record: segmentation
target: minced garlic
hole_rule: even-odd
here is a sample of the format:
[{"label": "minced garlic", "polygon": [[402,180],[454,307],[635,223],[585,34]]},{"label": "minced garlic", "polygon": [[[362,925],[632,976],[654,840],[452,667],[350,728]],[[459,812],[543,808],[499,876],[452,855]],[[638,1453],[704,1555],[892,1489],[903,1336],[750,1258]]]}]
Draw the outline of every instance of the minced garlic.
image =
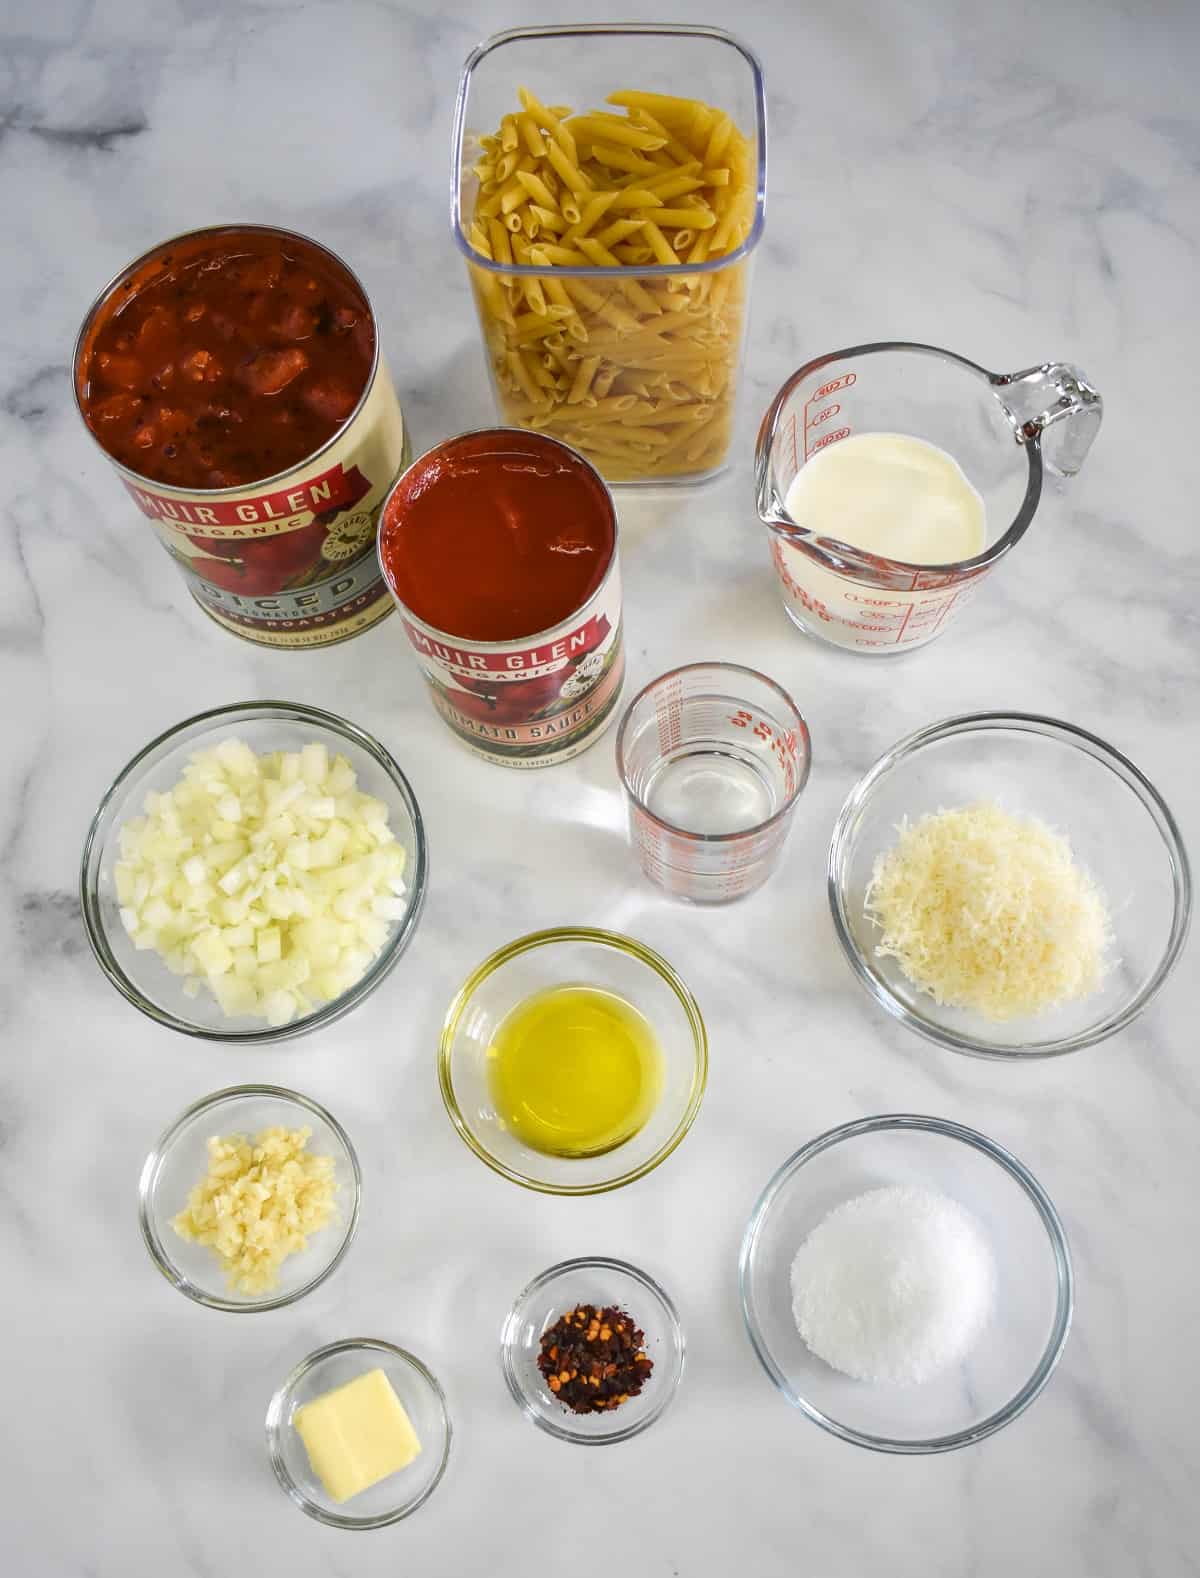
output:
[{"label": "minced garlic", "polygon": [[906,977],[940,1004],[974,1010],[990,1021],[1001,1021],[1039,1013],[1095,992],[1110,965],[1111,930],[1104,900],[1087,873],[1075,863],[1068,840],[1036,819],[1013,816],[992,803],[984,802],[922,816],[915,824],[902,823],[897,845],[877,858],[865,898],[866,913],[884,932],[875,953],[895,958]]},{"label": "minced garlic", "polygon": [[190,1192],[186,1209],[173,1218],[172,1227],[184,1239],[210,1247],[221,1260],[231,1290],[252,1296],[268,1292],[277,1285],[280,1266],[292,1254],[306,1249],[308,1236],[326,1227],[333,1216],[336,1185],[334,1158],[308,1153],[311,1128],[288,1129],[276,1125],[259,1132],[252,1140],[240,1135],[208,1139],[208,1173]]}]

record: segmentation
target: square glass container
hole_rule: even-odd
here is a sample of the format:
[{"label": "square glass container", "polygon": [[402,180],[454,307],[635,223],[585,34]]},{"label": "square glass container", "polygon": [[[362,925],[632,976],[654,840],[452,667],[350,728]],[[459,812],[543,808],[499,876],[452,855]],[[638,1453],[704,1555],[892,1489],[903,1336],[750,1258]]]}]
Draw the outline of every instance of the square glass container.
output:
[{"label": "square glass container", "polygon": [[[723,30],[703,27],[622,24],[521,28],[496,35],[475,49],[462,70],[454,125],[451,218],[455,241],[466,260],[497,408],[505,424],[545,431],[576,448],[612,483],[673,483],[705,480],[725,468],[733,437],[747,324],[752,254],[764,227],[766,169],[765,97],[761,67],[752,52]],[[556,122],[579,114],[620,116],[637,141],[666,139],[656,148],[623,143],[617,122],[555,140],[542,113],[523,117],[518,89],[527,89]],[[516,179],[521,168],[548,187],[552,207]],[[613,188],[622,193],[597,217],[590,216],[590,199]],[[662,96],[624,107],[606,102],[612,93]],[[624,156],[621,169],[594,151],[597,143]],[[518,137],[515,149],[502,146],[505,116]],[[508,206],[480,215],[476,204],[493,197]],[[698,211],[695,226],[678,219],[681,207]],[[680,108],[682,99],[699,101],[709,112]],[[479,180],[480,160],[495,172]],[[658,209],[663,222],[644,223]]]}]

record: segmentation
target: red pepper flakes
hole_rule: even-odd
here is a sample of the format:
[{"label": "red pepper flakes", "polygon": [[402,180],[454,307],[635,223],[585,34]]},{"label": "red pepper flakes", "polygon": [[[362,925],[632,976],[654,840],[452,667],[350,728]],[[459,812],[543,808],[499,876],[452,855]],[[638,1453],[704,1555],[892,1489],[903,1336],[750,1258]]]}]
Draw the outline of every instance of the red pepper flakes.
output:
[{"label": "red pepper flakes", "polygon": [[570,1309],[542,1334],[537,1366],[551,1392],[571,1411],[581,1414],[610,1411],[640,1393],[654,1366],[644,1349],[644,1333],[628,1314],[614,1307],[599,1308],[586,1303]]}]

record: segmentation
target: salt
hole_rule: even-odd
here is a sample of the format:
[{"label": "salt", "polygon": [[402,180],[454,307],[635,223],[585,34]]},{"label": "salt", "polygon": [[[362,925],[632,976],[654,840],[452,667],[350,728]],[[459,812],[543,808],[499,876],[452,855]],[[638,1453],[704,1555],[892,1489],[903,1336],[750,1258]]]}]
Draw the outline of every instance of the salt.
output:
[{"label": "salt", "polygon": [[994,1259],[981,1225],[957,1201],[929,1190],[902,1185],[874,1189],[840,1205],[828,1213],[799,1248],[791,1269],[793,1312],[800,1335],[814,1354],[846,1375],[859,1380],[907,1385],[923,1383],[964,1360],[990,1318],[996,1279]]}]

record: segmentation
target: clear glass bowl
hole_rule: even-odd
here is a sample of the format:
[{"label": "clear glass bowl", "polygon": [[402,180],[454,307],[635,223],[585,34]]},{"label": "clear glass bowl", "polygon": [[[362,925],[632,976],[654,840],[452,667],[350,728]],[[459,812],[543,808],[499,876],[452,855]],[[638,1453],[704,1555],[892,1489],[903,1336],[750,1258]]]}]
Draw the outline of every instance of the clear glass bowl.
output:
[{"label": "clear glass bowl", "polygon": [[[1054,1056],[1094,1044],[1132,1022],[1161,988],[1183,948],[1191,913],[1191,877],[1179,830],[1161,796],[1133,763],[1095,736],[1063,722],[1028,714],[980,713],[950,718],[909,735],[884,755],[849,793],[835,825],[828,858],[828,892],[836,933],[856,975],[877,1002],[908,1027],[947,1048],[997,1058]],[[906,980],[895,960],[875,955],[880,932],[863,907],[875,859],[893,845],[900,820],[981,800],[994,800],[1010,813],[1035,817],[1068,836],[1075,856],[1105,895],[1115,939],[1116,964],[1094,995],[1036,1016],[995,1023],[972,1011],[941,1006]]]},{"label": "clear glass bowl", "polygon": [[[887,1115],[850,1123],[821,1135],[797,1151],[774,1175],[754,1208],[742,1242],[738,1272],[743,1313],[754,1352],[784,1397],[816,1424],[851,1443],[879,1451],[908,1454],[943,1452],[982,1440],[1015,1419],[1041,1392],[1061,1357],[1073,1314],[1073,1275],[1064,1230],[1053,1205],[1033,1176],[1015,1157],[982,1134],[958,1124],[923,1116]],[[972,1213],[987,1234],[996,1264],[996,1294],[991,1319],[962,1365],[918,1386],[873,1384],[848,1378],[815,1357],[798,1333],[792,1313],[791,1264],[801,1244],[832,1208],[871,1189],[893,1185],[920,1187],[948,1195]]]},{"label": "clear glass bowl", "polygon": [[[246,1085],[217,1091],[190,1106],[164,1133],[143,1164],[139,1188],[139,1218],[143,1240],[158,1270],[183,1294],[208,1308],[241,1313],[269,1310],[295,1303],[322,1283],[344,1259],[357,1229],[361,1197],[361,1170],[351,1141],[339,1122],[318,1103],[294,1091],[267,1085]],[[306,1248],[284,1260],[276,1288],[254,1297],[229,1290],[218,1256],[208,1247],[179,1238],[171,1226],[172,1219],[186,1207],[189,1193],[208,1173],[207,1142],[210,1137],[249,1136],[276,1124],[292,1129],[307,1127],[313,1132],[307,1146],[311,1154],[332,1156],[335,1162],[336,1216],[326,1228],[310,1236]]]},{"label": "clear glass bowl", "polygon": [[[122,770],[101,801],[89,829],[82,856],[80,891],[85,930],[97,961],[110,982],[133,1005],[158,1023],[199,1038],[242,1044],[272,1043],[299,1035],[341,1018],[373,991],[395,965],[411,938],[424,903],[428,861],[422,817],[408,781],[388,751],[368,733],[331,713],[294,703],[262,701],[224,706],[192,717],[151,741]],[[216,999],[203,987],[195,998],[186,997],[182,981],[153,950],[138,951],[121,922],[113,878],[121,825],[142,812],[146,793],[172,788],[192,754],[235,735],[257,753],[298,749],[309,742],[324,742],[331,755],[344,754],[357,776],[359,787],[388,805],[390,826],[406,852],[407,912],[393,926],[383,949],[359,981],[343,995],[277,1028],[251,1016],[226,1017]]]},{"label": "clear glass bowl", "polygon": [[[407,1351],[381,1339],[357,1338],[334,1343],[315,1351],[295,1367],[272,1398],[266,1418],[267,1445],[273,1470],[283,1490],[302,1511],[322,1523],[345,1529],[372,1529],[395,1523],[415,1512],[432,1494],[444,1474],[449,1454],[452,1430],[445,1397],[437,1379],[419,1359]],[[312,1470],[306,1449],[293,1423],[297,1408],[377,1367],[384,1371],[412,1423],[423,1450],[409,1466],[345,1502],[334,1502]]]},{"label": "clear glass bowl", "polygon": [[[439,1050],[439,1080],[447,1111],[459,1134],[478,1157],[501,1176],[530,1189],[562,1195],[592,1194],[619,1188],[655,1169],[682,1142],[699,1109],[707,1077],[708,1055],[706,1030],[696,1000],[670,964],[647,947],[621,934],[586,928],[558,928],[520,937],[485,960],[465,982],[446,1013]],[[636,1007],[655,1030],[662,1056],[663,1082],[659,1102],[643,1127],[627,1141],[602,1155],[574,1157],[546,1155],[526,1146],[503,1126],[495,1110],[487,1077],[487,1053],[498,1025],[513,1008],[536,992],[561,985],[588,985],[611,991]]]},{"label": "clear glass bowl", "polygon": [[[584,24],[513,29],[486,40],[467,58],[460,82],[453,133],[452,234],[466,261],[497,408],[505,424],[543,428],[582,452],[610,483],[672,483],[700,481],[725,469],[732,440],[746,335],[751,256],[763,232],[766,188],[766,108],[761,66],[752,52],[723,29],[662,24]],[[749,144],[747,189],[754,202],[748,232],[736,249],[711,261],[630,263],[616,267],[490,261],[472,247],[467,232],[475,207],[480,137],[497,133],[503,117],[519,109],[518,87],[529,88],[546,106],[569,104],[576,113],[615,110],[605,102],[611,92],[633,89],[696,99],[728,113]],[[551,300],[562,285],[579,288],[569,332],[544,341],[523,322],[528,289]],[[586,357],[599,354],[602,361],[590,373],[608,400],[630,397],[638,402],[614,449],[609,411],[598,411],[599,427],[586,398],[567,398]],[[644,333],[681,317],[705,337],[706,365],[687,364],[688,347],[676,343],[656,361],[628,327],[632,316]],[[565,371],[561,389],[536,409],[513,377],[510,358],[532,347],[541,353],[536,374],[555,361]],[[665,400],[681,402],[702,421],[656,427],[652,407]],[[689,299],[689,312],[664,311],[662,305],[679,292]],[[614,332],[610,297],[617,291],[625,321]],[[674,387],[646,383],[661,371]]]},{"label": "clear glass bowl", "polygon": [[[685,1341],[675,1308],[665,1291],[647,1273],[619,1260],[601,1257],[572,1259],[550,1267],[522,1290],[505,1320],[501,1334],[501,1363],[509,1390],[528,1420],[558,1439],[586,1445],[603,1444],[629,1439],[659,1418],[675,1395],[684,1368]],[[633,1318],[645,1335],[645,1349],[654,1366],[642,1392],[610,1412],[576,1415],[554,1397],[537,1368],[541,1334],[567,1311],[583,1303],[602,1308],[615,1305]]]}]

